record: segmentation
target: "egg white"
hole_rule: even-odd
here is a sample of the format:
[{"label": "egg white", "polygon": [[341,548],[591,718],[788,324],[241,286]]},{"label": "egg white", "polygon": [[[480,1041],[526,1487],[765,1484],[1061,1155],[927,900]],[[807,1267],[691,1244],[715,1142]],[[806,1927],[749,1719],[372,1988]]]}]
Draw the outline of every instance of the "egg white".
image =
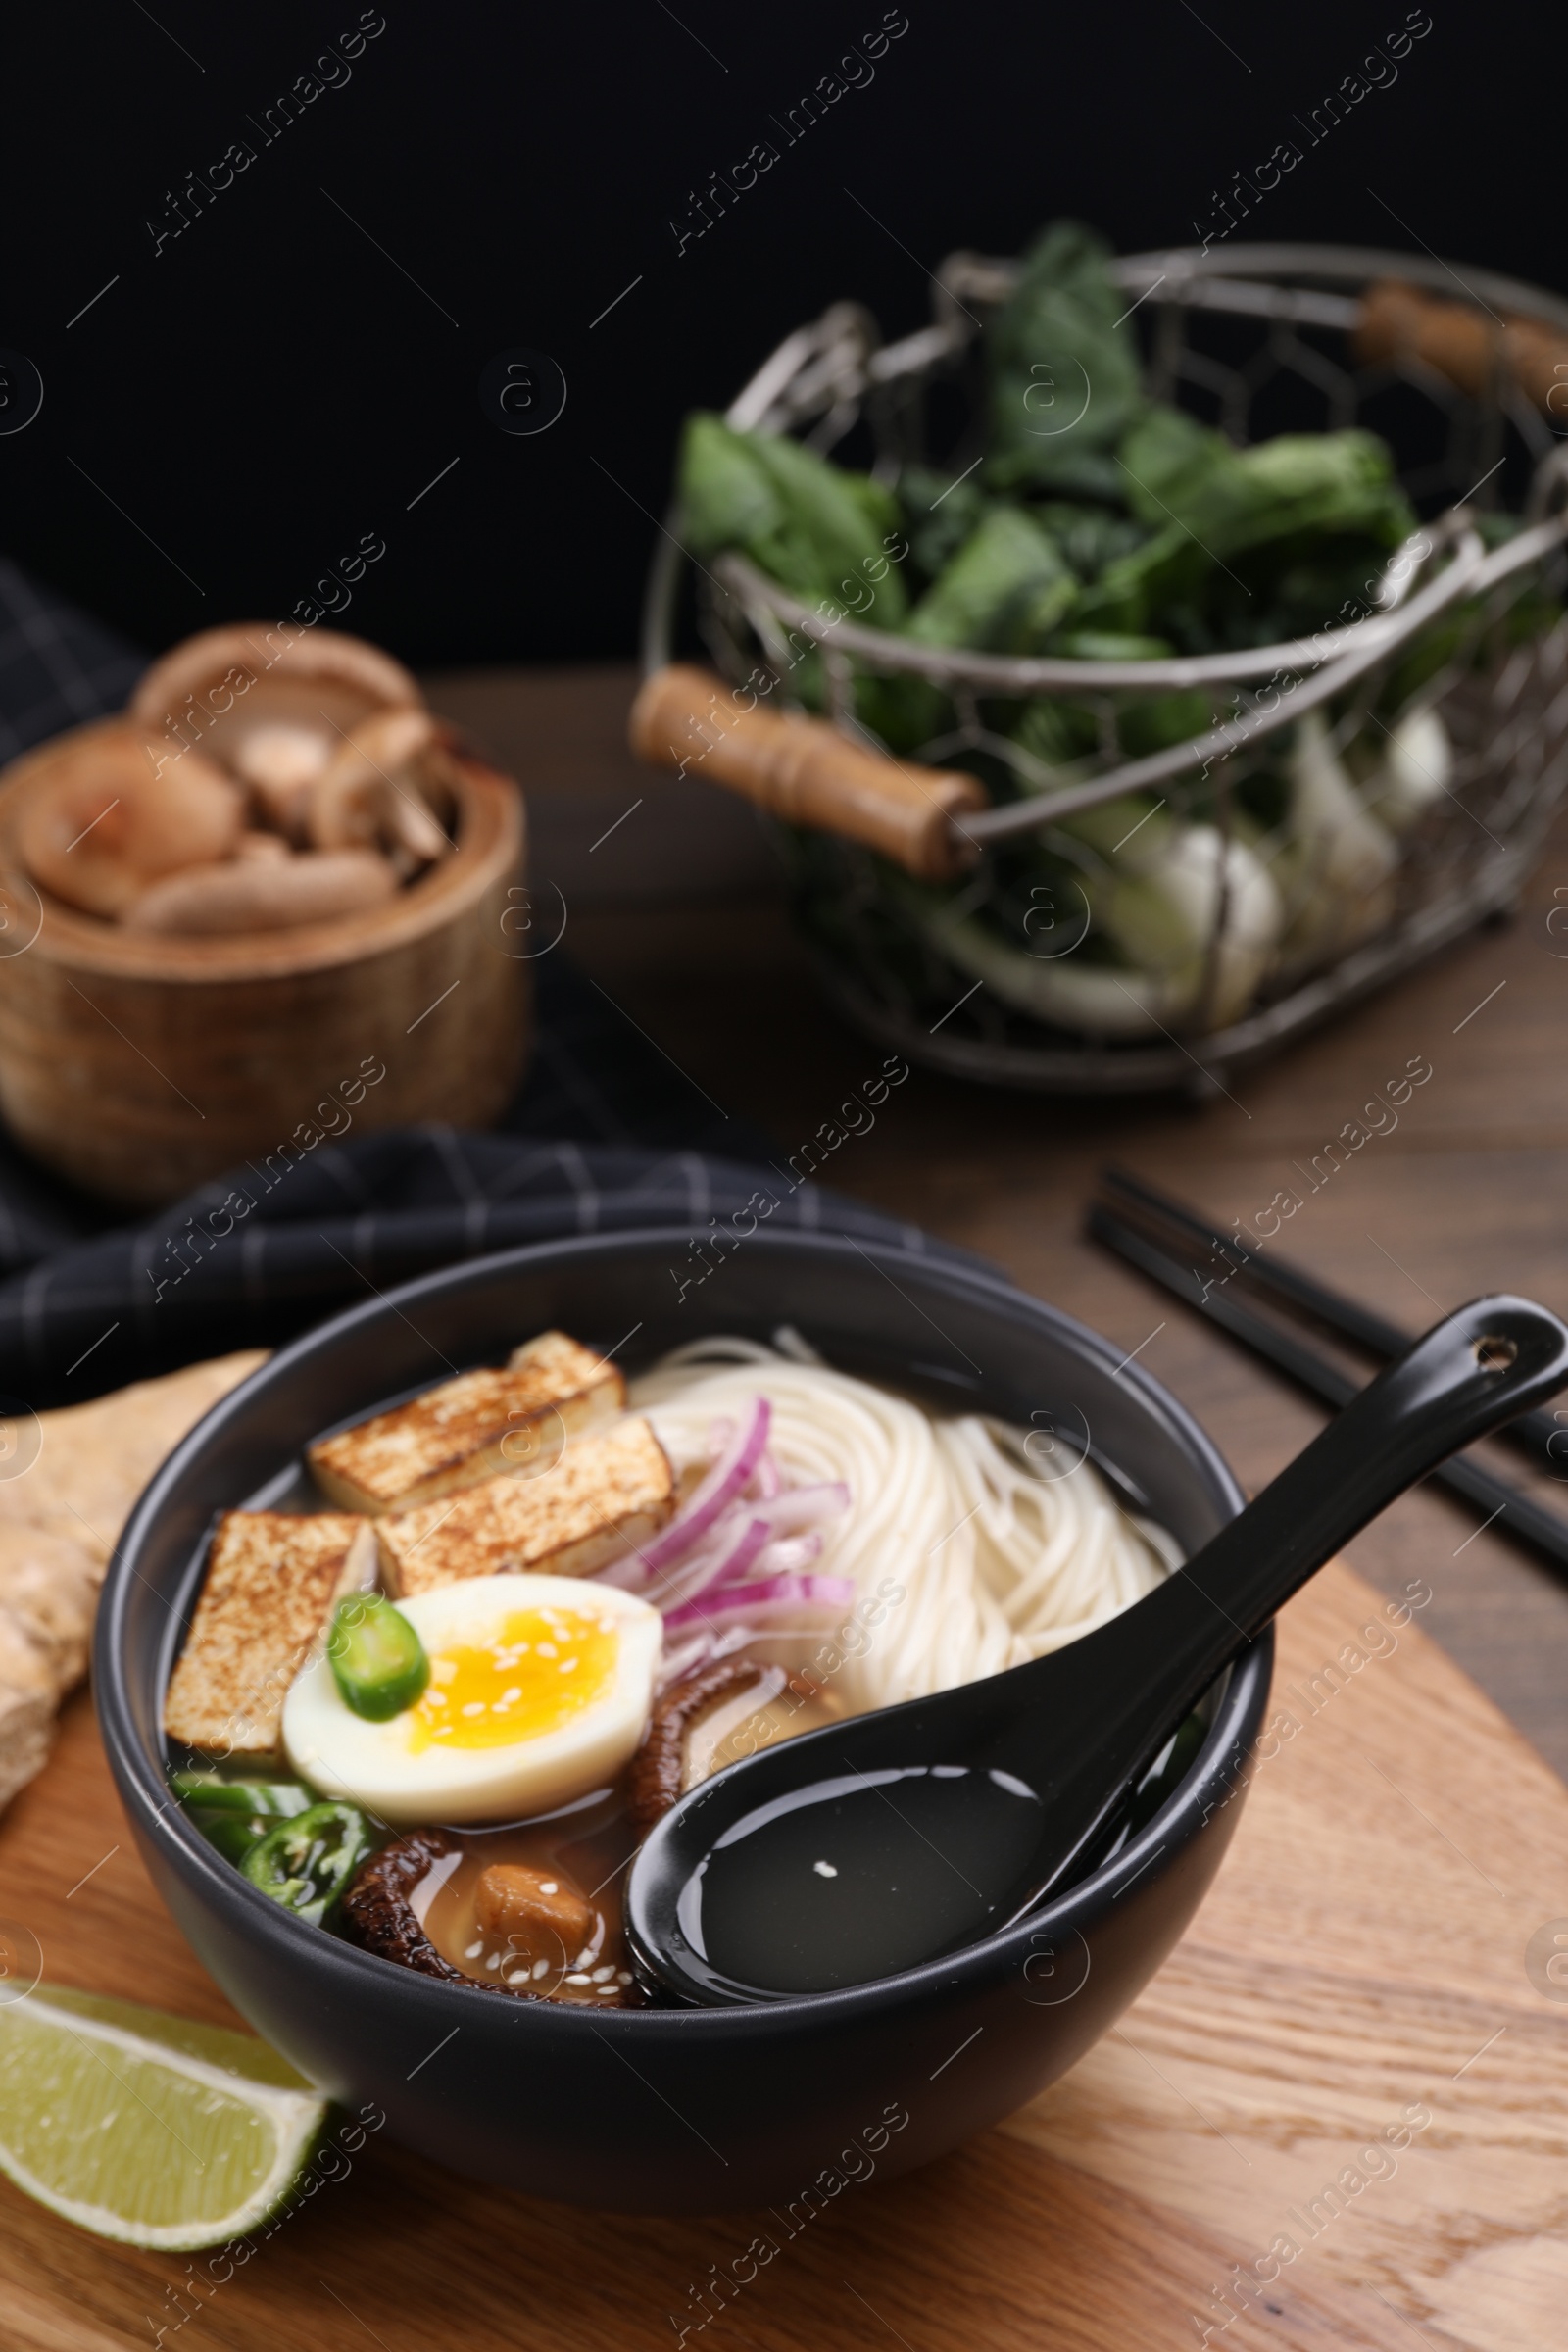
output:
[{"label": "egg white", "polygon": [[377,1724],[347,1707],[323,1650],[305,1666],[289,1690],[283,1708],[282,1737],[293,1771],[323,1794],[355,1803],[394,1825],[477,1823],[543,1813],[610,1781],[636,1751],[650,1714],[663,1624],[657,1610],[628,1592],[574,1578],[518,1574],[469,1579],[397,1602],[431,1656],[451,1644],[481,1642],[517,1610],[550,1607],[617,1620],[615,1672],[610,1690],[559,1728],[503,1745],[466,1749],[430,1745],[413,1749],[411,1711]]}]

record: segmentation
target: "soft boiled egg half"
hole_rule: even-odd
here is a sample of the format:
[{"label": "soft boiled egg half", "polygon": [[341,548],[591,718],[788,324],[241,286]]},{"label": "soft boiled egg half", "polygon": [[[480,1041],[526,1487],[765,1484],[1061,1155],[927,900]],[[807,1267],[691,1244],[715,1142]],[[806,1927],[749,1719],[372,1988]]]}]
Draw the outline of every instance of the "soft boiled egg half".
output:
[{"label": "soft boiled egg half", "polygon": [[396,1604],[418,1636],[431,1665],[428,1686],[415,1704],[384,1722],[367,1721],[345,1704],[324,1651],[305,1666],[286,1695],[282,1730],[288,1759],[299,1776],[324,1794],[350,1801],[397,1826],[476,1823],[538,1815],[607,1784],[636,1751],[649,1716],[663,1625],[657,1610],[628,1592],[573,1578],[517,1574],[475,1578],[424,1592]]}]

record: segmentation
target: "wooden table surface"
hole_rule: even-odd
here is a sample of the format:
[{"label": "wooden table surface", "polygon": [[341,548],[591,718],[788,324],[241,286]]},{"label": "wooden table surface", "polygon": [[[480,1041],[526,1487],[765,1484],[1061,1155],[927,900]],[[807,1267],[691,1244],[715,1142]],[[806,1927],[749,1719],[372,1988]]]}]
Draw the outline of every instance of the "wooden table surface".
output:
[{"label": "wooden table surface", "polygon": [[[995,2130],[906,2179],[844,2178],[827,2208],[672,2220],[582,2213],[472,2183],[374,2137],[350,2168],[256,2241],[246,2263],[139,2252],[87,2237],[0,2181],[0,2343],[7,2352],[128,2352],[156,2341],[189,2352],[1561,2352],[1568,2296],[1568,1988],[1544,1976],[1545,1946],[1568,1947],[1568,1792],[1433,1642],[1335,1562],[1282,1615],[1275,1695],[1299,1726],[1265,1745],[1229,1855],[1191,1931],[1140,1999],[1065,2079]],[[0,1823],[0,1886],[42,1945],[47,1977],[221,2024],[235,2021],[165,1912],[130,1846],[84,1696],[73,1704],[56,1757]],[[955,2053],[913,2048],[890,2094],[911,2107]],[[1312,1681],[1350,1644],[1363,1663],[1313,1711]]]},{"label": "wooden table surface", "polygon": [[[1300,1718],[1261,1768],[1213,1897],[1142,2000],[1068,2079],[998,2131],[906,2181],[856,2188],[702,2330],[716,2352],[902,2344],[906,2352],[1156,2352],[1208,2341],[1246,2352],[1416,2345],[1442,2352],[1561,2352],[1568,2285],[1568,2007],[1544,1964],[1568,1921],[1568,1791],[1475,1686],[1561,1771],[1568,1771],[1568,1590],[1430,1488],[1404,1500],[1351,1548],[1366,1586],[1331,1567],[1285,1613],[1277,1699]],[[838,1186],[993,1256],[1023,1284],[1109,1333],[1199,1412],[1246,1481],[1258,1485],[1320,1424],[1317,1410],[1080,1238],[1081,1209],[1098,1164],[1112,1156],[1199,1203],[1222,1225],[1250,1218],[1412,1058],[1433,1069],[1397,1122],[1308,1196],[1290,1232],[1294,1256],[1414,1327],[1478,1289],[1513,1286],[1568,1312],[1568,1085],[1559,1039],[1568,969],[1545,918],[1568,880],[1568,839],[1547,854],[1518,923],[1478,938],[1235,1088],[1238,1102],[1102,1104],[987,1094],[916,1072],[827,1171]],[[244,2274],[210,2296],[190,2290],[181,2262],[93,2244],[0,2184],[0,2345],[18,2352],[124,2352],[178,2308],[192,2348],[468,2352],[619,2352],[678,2341],[699,2282],[723,2273],[754,2232],[747,2216],[672,2225],[583,2216],[471,2186],[392,2148],[371,2147],[351,2178],[287,2224]],[[436,698],[505,753],[508,730],[570,911],[567,936],[578,960],[721,1109],[798,1147],[882,1058],[819,1004],[745,826],[640,772],[615,748],[629,679],[607,671],[581,679],[441,681]],[[218,2019],[226,2016],[122,1840],[89,1712],[75,1702],[56,1760],[0,1826],[0,1906],[33,1922],[52,1977]],[[1364,1629],[1412,1582],[1432,1597],[1376,1661]],[[1312,1678],[1358,1641],[1364,1665],[1318,1706]],[[1393,2171],[1360,2153],[1415,2115]],[[601,864],[604,825],[621,816],[617,869]]]}]

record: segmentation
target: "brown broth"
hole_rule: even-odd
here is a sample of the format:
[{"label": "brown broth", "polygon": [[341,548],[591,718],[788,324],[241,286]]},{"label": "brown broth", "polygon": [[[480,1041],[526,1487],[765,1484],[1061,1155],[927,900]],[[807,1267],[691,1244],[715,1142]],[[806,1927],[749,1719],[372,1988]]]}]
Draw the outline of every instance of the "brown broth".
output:
[{"label": "brown broth", "polygon": [[[621,1926],[620,1882],[639,1840],[627,1817],[627,1787],[624,1775],[612,1787],[555,1816],[514,1826],[462,1831],[460,1858],[438,1880],[435,1872],[415,1894],[414,1906],[437,1951],[466,1974],[481,1980],[515,1982],[546,1997],[588,2005],[616,1994],[629,1980],[629,1964]],[[483,1870],[497,1863],[520,1864],[556,1879],[590,1901],[598,1919],[586,1949],[568,1954],[558,1941],[545,1958],[519,1953],[480,1934],[475,1911],[476,1886]]]},{"label": "brown broth", "polygon": [[[414,1895],[413,1906],[435,1948],[454,1965],[478,1981],[506,1981],[552,1999],[592,2007],[622,1994],[630,1980],[630,1963],[622,1926],[622,1893],[625,1871],[641,1841],[628,1817],[628,1776],[623,1774],[609,1788],[552,1816],[505,1827],[463,1829],[459,1858],[429,1875]],[[590,1901],[598,1920],[585,1948],[569,1955],[560,1945],[540,1959],[537,1939],[526,1955],[480,1932],[476,1915],[476,1888],[483,1870],[500,1863],[521,1865],[549,1876]],[[834,1719],[837,1711],[822,1697],[797,1705],[786,1696],[757,1710],[728,1733],[713,1749],[711,1769]]]}]

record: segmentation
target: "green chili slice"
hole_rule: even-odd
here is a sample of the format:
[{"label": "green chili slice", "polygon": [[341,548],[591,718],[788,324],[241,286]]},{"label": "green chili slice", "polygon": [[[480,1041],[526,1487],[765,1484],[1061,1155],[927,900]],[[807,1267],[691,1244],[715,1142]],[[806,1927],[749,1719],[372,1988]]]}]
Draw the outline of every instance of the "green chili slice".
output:
[{"label": "green chili slice", "polygon": [[198,1770],[175,1770],[169,1775],[171,1789],[180,1801],[194,1808],[282,1819],[295,1816],[317,1801],[313,1793],[297,1781],[229,1780],[215,1772]]},{"label": "green chili slice", "polygon": [[195,1826],[225,1859],[238,1866],[279,1821],[297,1816],[318,1801],[315,1792],[296,1781],[228,1779],[213,1770],[185,1769],[170,1772],[170,1787]]},{"label": "green chili slice", "polygon": [[302,1919],[319,1926],[371,1847],[367,1818],[354,1805],[331,1800],[315,1803],[301,1814],[276,1824],[244,1857],[240,1868],[253,1885]]},{"label": "green chili slice", "polygon": [[276,1818],[228,1810],[191,1807],[189,1816],[201,1834],[229,1862],[241,1867],[252,1849],[277,1825]]},{"label": "green chili slice", "polygon": [[429,1662],[416,1633],[406,1617],[380,1594],[365,1593],[348,1595],[336,1606],[326,1651],[338,1690],[350,1710],[374,1723],[388,1720],[416,1702],[429,1681]]}]

